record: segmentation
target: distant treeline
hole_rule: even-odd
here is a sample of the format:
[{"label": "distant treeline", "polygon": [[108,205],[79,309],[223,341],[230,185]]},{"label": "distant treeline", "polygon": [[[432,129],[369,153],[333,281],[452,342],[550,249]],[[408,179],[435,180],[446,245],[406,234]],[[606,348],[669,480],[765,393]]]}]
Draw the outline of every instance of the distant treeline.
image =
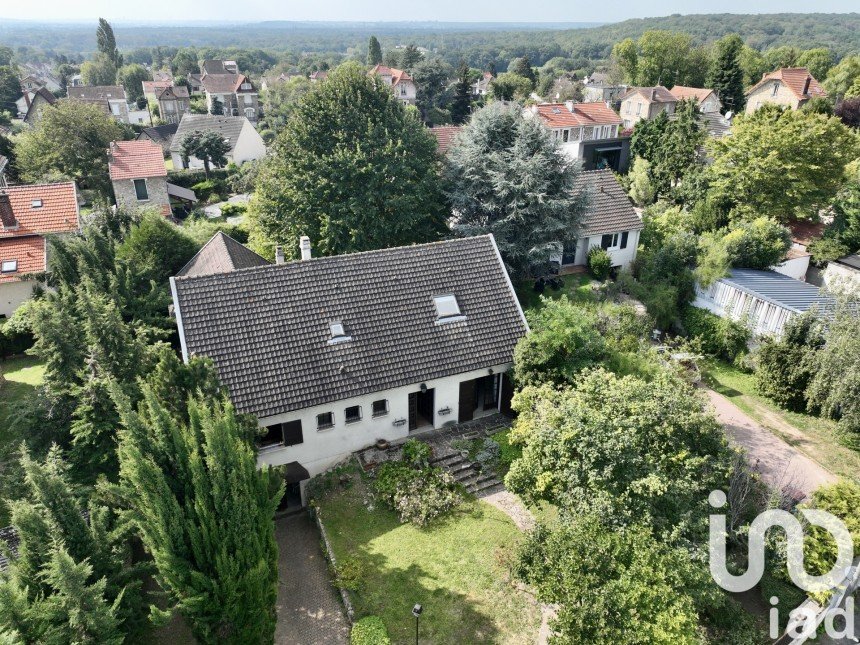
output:
[{"label": "distant treeline", "polygon": [[[614,44],[628,37],[637,38],[647,30],[664,29],[689,33],[700,44],[707,44],[728,33],[738,33],[748,45],[760,50],[785,45],[806,49],[827,46],[838,56],[860,51],[860,13],[845,14],[675,15],[659,18],[637,19],[595,27],[570,28],[572,23],[563,24],[564,29],[541,29],[539,25],[490,23],[479,25],[432,23],[303,23],[276,22],[228,25],[224,24],[185,24],[173,26],[140,25],[115,25],[117,44],[125,52],[160,46],[166,49],[184,47],[226,47],[263,49],[275,54],[286,52],[328,54],[337,53],[362,59],[369,35],[376,34],[385,49],[401,44],[413,44],[434,51],[453,65],[462,57],[473,67],[486,69],[492,63],[502,70],[513,57],[528,56],[533,64],[540,65],[553,57],[580,58],[596,61],[608,58]],[[86,57],[95,50],[94,24],[44,24],[7,22],[0,25],[0,44],[14,48],[18,60],[50,60],[60,53],[72,57]]]}]

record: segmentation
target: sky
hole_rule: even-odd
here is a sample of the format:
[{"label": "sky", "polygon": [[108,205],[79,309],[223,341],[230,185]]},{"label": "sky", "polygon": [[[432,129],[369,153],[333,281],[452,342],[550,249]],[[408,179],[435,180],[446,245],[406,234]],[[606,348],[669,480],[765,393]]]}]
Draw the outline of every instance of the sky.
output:
[{"label": "sky", "polygon": [[18,0],[0,0],[0,18],[37,20],[88,21],[100,16],[115,22],[129,21],[220,20],[235,22],[251,22],[268,20],[329,21],[428,21],[467,22],[613,22],[634,18],[696,13],[754,13],[809,12],[844,13],[858,10],[857,0],[757,0],[753,2],[746,0],[602,0],[598,2],[585,2],[581,0],[424,0],[328,0],[318,3],[305,0],[217,0],[148,0],[142,3],[113,0],[44,0],[37,2],[22,2]]}]

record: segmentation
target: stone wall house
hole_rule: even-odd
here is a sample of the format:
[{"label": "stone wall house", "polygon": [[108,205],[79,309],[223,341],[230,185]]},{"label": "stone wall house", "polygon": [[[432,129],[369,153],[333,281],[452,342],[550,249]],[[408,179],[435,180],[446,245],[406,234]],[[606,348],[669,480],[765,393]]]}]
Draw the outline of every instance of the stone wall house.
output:
[{"label": "stone wall house", "polygon": [[633,87],[620,97],[621,116],[624,128],[629,129],[633,128],[639,121],[653,119],[663,111],[670,115],[674,114],[677,99],[669,90],[662,86],[653,87]]},{"label": "stone wall house", "polygon": [[27,98],[28,108],[22,120],[29,126],[33,127],[41,120],[44,109],[55,104],[57,100],[55,96],[45,88],[40,88],[31,95],[25,94]]},{"label": "stone wall house", "polygon": [[761,81],[747,91],[746,113],[751,113],[767,102],[796,109],[801,107],[814,97],[826,97],[826,93],[816,80],[806,68],[783,68],[762,76]]},{"label": "stone wall house", "polygon": [[117,207],[132,210],[154,209],[166,217],[171,215],[170,199],[168,194],[167,173],[162,148],[152,141],[145,140],[117,141],[111,143],[108,153],[109,157],[109,170]]},{"label": "stone wall house", "polygon": [[178,124],[184,114],[190,113],[191,109],[188,88],[183,86],[172,86],[172,85],[163,89],[157,96],[157,101],[161,120],[166,124]]},{"label": "stone wall house", "polygon": [[184,359],[194,355],[211,357],[237,411],[254,415],[264,433],[259,440],[258,463],[300,468],[313,477],[349,455],[382,439],[392,442],[507,409],[513,391],[507,372],[512,367],[514,347],[529,329],[492,235],[330,257],[312,258],[309,239],[301,239],[301,260],[216,273],[171,278],[174,312]]}]

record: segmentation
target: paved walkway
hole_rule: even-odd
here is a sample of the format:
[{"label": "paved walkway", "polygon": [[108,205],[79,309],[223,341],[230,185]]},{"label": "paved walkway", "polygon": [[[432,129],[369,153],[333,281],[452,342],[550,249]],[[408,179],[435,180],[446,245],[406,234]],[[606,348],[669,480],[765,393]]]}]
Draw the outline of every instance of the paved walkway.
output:
[{"label": "paved walkway", "polygon": [[799,490],[808,495],[820,486],[838,481],[834,475],[814,461],[759,424],[722,395],[708,388],[703,388],[709,398],[718,420],[724,425],[730,441],[745,449],[750,461],[768,482],[779,487],[788,486]]},{"label": "paved walkway", "polygon": [[321,552],[319,531],[305,513],[276,519],[276,538],[279,549],[279,582],[277,604],[278,620],[274,643],[290,645],[330,645],[347,644],[349,640],[349,626],[341,604],[330,582],[326,560]]}]

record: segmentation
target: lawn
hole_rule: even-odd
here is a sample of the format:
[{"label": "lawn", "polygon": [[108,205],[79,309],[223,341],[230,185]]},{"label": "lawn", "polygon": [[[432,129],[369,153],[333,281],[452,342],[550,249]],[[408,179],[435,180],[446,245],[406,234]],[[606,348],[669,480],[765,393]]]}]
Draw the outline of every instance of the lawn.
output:
[{"label": "lawn", "polygon": [[4,449],[10,441],[14,441],[18,437],[12,436],[12,429],[9,425],[9,418],[16,404],[28,397],[35,396],[37,386],[43,383],[45,367],[34,357],[25,356],[7,359],[0,362],[0,371],[5,379],[5,383],[0,384],[0,455],[4,454]]},{"label": "lawn", "polygon": [[721,394],[762,425],[835,474],[860,482],[860,453],[840,443],[839,433],[835,423],[827,419],[784,410],[756,391],[754,375],[746,373],[723,361],[709,360],[703,364],[703,378],[706,384]]},{"label": "lawn", "polygon": [[531,280],[522,281],[517,284],[515,290],[521,305],[524,310],[540,308],[540,296],[542,295],[551,299],[557,299],[566,294],[571,301],[581,303],[594,302],[595,298],[591,286],[592,278],[586,274],[573,274],[562,277],[564,284],[562,288],[558,290],[546,289],[543,294],[535,293],[533,286],[535,281]]},{"label": "lawn", "polygon": [[505,564],[522,535],[507,515],[484,502],[471,500],[450,516],[422,529],[409,524],[401,525],[393,513],[374,505],[373,511],[364,505],[370,498],[363,482],[355,475],[353,487],[328,494],[320,501],[321,514],[338,561],[353,558],[359,563],[360,583],[352,595],[357,617],[379,615],[385,623],[394,644],[414,642],[415,622],[411,615],[413,604],[421,603],[424,610],[420,620],[420,643],[534,643],[540,622],[540,609],[526,594],[516,589],[510,581]]}]

